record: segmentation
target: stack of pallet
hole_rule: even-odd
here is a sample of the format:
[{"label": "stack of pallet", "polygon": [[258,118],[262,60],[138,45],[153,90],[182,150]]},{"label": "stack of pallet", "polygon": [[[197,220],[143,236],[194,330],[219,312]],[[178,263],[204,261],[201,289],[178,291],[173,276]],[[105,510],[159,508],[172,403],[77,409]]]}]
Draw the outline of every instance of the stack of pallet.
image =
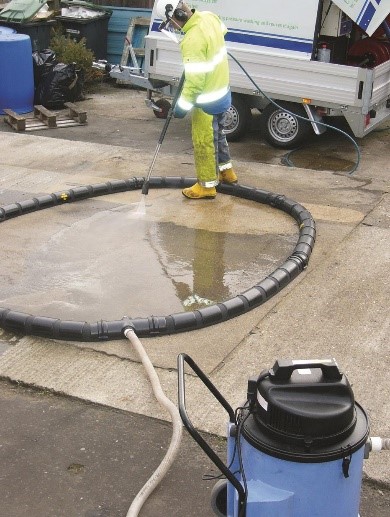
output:
[{"label": "stack of pallet", "polygon": [[66,114],[51,111],[40,105],[34,106],[33,116],[29,117],[20,115],[9,109],[5,109],[3,110],[5,114],[4,121],[17,131],[31,131],[45,129],[60,128],[81,125],[85,125],[87,122],[87,116],[86,111],[80,110],[77,106],[72,103],[64,103],[68,110]]}]

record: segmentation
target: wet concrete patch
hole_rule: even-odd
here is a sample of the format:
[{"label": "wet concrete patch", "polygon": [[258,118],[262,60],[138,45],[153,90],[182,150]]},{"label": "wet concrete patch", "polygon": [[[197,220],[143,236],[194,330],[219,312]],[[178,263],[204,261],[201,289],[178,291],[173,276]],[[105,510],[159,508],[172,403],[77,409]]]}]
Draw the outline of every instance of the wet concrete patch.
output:
[{"label": "wet concrete patch", "polygon": [[324,154],[323,150],[309,146],[286,153],[282,158],[281,163],[289,167],[298,167],[304,169],[321,170],[336,171],[349,173],[355,168],[356,160],[354,161],[341,156],[336,152]]},{"label": "wet concrete patch", "polygon": [[[146,209],[145,217],[131,218],[137,203],[129,203],[123,206],[96,200],[58,207],[8,221],[2,227],[5,244],[2,260],[8,267],[2,278],[1,306],[31,314],[63,319],[94,321],[98,319],[119,319],[124,316],[141,317],[192,310],[232,298],[256,284],[285,260],[294,247],[298,232],[294,221],[284,214],[269,207],[221,196],[216,203],[199,205],[184,203],[179,211],[176,198],[174,207],[168,203],[177,193],[158,192]],[[129,193],[127,201],[139,199],[139,193]],[[33,239],[28,227],[34,229]],[[237,210],[242,215],[237,219]]]},{"label": "wet concrete patch", "polygon": [[280,163],[280,158],[285,152],[285,150],[277,149],[272,147],[262,140],[259,131],[252,131],[245,136],[238,142],[230,142],[230,148],[233,156],[236,157],[240,156],[245,157],[245,161],[252,162],[275,164]]}]

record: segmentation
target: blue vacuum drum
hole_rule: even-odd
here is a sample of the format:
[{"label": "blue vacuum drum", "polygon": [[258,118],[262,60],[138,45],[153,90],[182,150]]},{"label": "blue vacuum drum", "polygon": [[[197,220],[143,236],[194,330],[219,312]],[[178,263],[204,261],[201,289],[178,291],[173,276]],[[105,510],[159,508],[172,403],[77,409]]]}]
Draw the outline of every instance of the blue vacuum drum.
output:
[{"label": "blue vacuum drum", "polygon": [[[321,362],[311,362],[277,361],[271,370],[261,373],[259,377],[248,381],[248,407],[242,411],[238,426],[239,444],[235,439],[231,423],[228,441],[228,463],[232,461],[231,471],[240,471],[239,481],[247,486],[246,517],[274,517],[278,515],[285,517],[357,517],[359,513],[360,495],[365,444],[369,433],[368,418],[361,406],[355,402],[353,392],[345,375],[341,373],[333,360]],[[229,517],[238,516],[238,501],[234,488],[228,483],[227,492]],[[233,454],[238,446],[239,454]]]},{"label": "blue vacuum drum", "polygon": [[[178,393],[179,411],[185,427],[221,472],[226,479],[218,481],[212,492],[211,506],[215,514],[222,517],[358,517],[364,457],[369,433],[369,425],[367,415],[361,406],[355,402],[353,391],[346,377],[339,369],[334,360],[310,361],[277,360],[271,369],[262,371],[257,377],[249,379],[246,403],[235,411],[202,371],[188,355],[180,354],[178,358],[179,388]],[[185,405],[185,385],[184,362],[189,365],[229,415],[227,435],[227,463],[221,460],[191,423]]]}]

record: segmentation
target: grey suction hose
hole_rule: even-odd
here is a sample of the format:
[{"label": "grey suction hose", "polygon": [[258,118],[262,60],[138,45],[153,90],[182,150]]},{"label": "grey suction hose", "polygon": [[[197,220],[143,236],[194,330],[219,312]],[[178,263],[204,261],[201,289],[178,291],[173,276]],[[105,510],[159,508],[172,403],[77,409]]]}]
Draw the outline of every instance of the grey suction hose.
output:
[{"label": "grey suction hose", "polygon": [[146,352],[132,327],[127,327],[124,331],[124,335],[131,343],[137,352],[140,358],[150,380],[154,394],[159,403],[170,413],[172,419],[173,431],[170,445],[167,452],[159,466],[153,474],[140,490],[133,501],[127,513],[127,517],[137,517],[143,505],[149,496],[161,481],[174,461],[180,445],[182,433],[182,423],[178,408],[173,403],[170,399],[167,398],[163,391],[157,374]]},{"label": "grey suction hose", "polygon": [[147,176],[144,183],[142,187],[142,194],[147,196],[149,189],[149,181],[158,155],[169,125],[172,118],[175,106],[182,90],[185,78],[185,73],[183,72],[180,80],[174,97],[162,130],[157,144],[151,164],[148,171]]},{"label": "grey suction hose", "polygon": [[[290,112],[276,103],[273,99],[266,95],[249,74],[238,60],[228,51],[228,55],[232,58],[245,74],[259,92],[268,100],[278,108],[283,110],[289,113],[295,117],[302,120],[312,122],[307,118],[294,113]],[[334,130],[342,134],[352,142],[356,150],[357,154],[357,158],[356,162],[354,166],[348,173],[350,175],[357,170],[360,163],[361,154],[359,147],[354,139],[349,135],[345,132],[340,129],[322,122],[317,121],[315,123]]]}]

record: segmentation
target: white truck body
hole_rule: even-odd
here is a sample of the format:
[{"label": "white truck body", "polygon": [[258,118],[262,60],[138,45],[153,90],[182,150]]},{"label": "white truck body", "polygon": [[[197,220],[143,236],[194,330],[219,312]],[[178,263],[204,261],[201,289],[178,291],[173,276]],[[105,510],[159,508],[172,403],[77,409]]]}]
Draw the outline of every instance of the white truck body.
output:
[{"label": "white truck body", "polygon": [[[382,35],[379,43],[374,42],[374,57],[368,53],[363,53],[362,58],[366,58],[365,66],[342,64],[343,57],[336,62],[318,62],[318,44],[325,40],[331,51],[337,54],[338,44],[343,49],[349,45],[351,36],[360,38],[371,44],[372,36],[383,24],[390,11],[390,0],[295,0],[241,0],[237,3],[230,0],[195,0],[186,2],[195,9],[211,11],[217,13],[228,28],[226,42],[228,51],[242,65],[259,88],[258,90],[234,60],[230,58],[230,82],[233,95],[232,117],[237,123],[238,117],[246,118],[249,109],[257,108],[268,117],[262,128],[272,132],[273,125],[283,123],[303,124],[298,120],[292,121],[288,113],[288,109],[299,115],[308,116],[316,133],[320,134],[324,130],[316,123],[325,117],[344,116],[354,135],[360,139],[390,116],[390,50],[389,33]],[[157,30],[162,20],[156,18],[153,9],[149,33],[145,40],[145,53],[144,76],[153,84],[177,84],[183,69],[179,46]],[[290,132],[286,138],[276,128],[276,138],[268,139],[270,143],[282,147],[292,147],[299,141]],[[279,113],[275,119],[275,111],[270,104],[270,98],[286,107],[285,118]],[[378,59],[378,53],[382,58],[381,63],[375,66],[366,67],[370,59]],[[241,127],[235,136],[240,137],[245,128]],[[383,60],[382,53],[388,47],[388,53]],[[304,137],[302,131],[297,137]]]}]

